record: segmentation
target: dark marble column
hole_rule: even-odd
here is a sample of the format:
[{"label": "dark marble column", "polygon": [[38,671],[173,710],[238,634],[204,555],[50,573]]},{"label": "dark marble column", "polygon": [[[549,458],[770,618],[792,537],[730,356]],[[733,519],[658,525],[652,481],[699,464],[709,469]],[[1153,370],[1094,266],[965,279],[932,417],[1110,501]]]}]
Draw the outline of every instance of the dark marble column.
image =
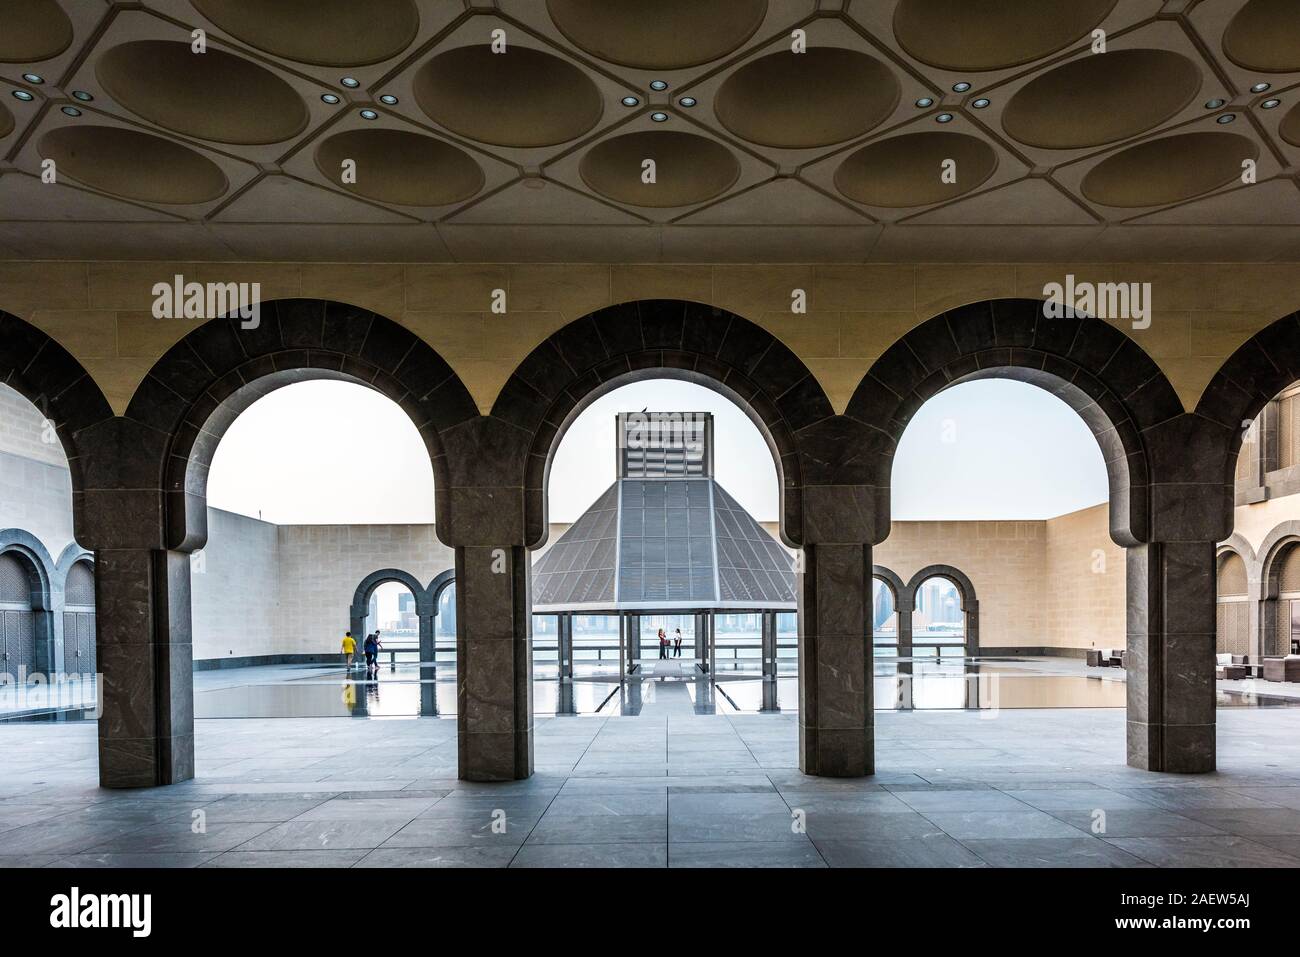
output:
[{"label": "dark marble column", "polygon": [[436,624],[436,611],[429,613],[419,613],[418,635],[419,649],[419,659],[422,664],[435,664],[436,654],[435,634]]},{"label": "dark marble column", "polygon": [[529,556],[523,546],[501,547],[473,545],[455,547],[457,634],[459,777],[474,781],[495,781],[527,778],[532,773],[533,759],[531,604],[529,589]]},{"label": "dark marble column", "polygon": [[557,615],[557,657],[558,671],[560,680],[571,680],[573,676],[573,616],[570,612]]},{"label": "dark marble column", "polygon": [[640,617],[633,614],[627,614],[622,616],[624,624],[624,628],[627,658],[627,669],[630,674],[640,663]]},{"label": "dark marble column", "polygon": [[1126,668],[1128,705],[1128,765],[1147,770],[1173,772],[1213,772],[1216,759],[1215,714],[1215,545],[1210,542],[1155,542],[1126,549],[1128,603]]},{"label": "dark marble column", "polygon": [[190,562],[188,553],[150,549],[96,549],[97,661],[101,677],[103,709],[98,723],[100,783],[105,787],[146,787],[180,782],[194,777],[193,695],[190,602]]},{"label": "dark marble column", "polygon": [[762,673],[765,678],[774,678],[777,673],[777,631],[776,612],[763,612],[760,616],[761,637]]},{"label": "dark marble column", "polygon": [[799,714],[800,766],[804,773],[829,776],[860,776],[874,773],[874,740],[872,662],[870,627],[872,565],[870,544],[822,542],[804,545],[802,571],[798,576],[800,709]]},{"label": "dark marble column", "polygon": [[913,639],[913,602],[910,598],[904,601],[900,597],[896,610],[896,630],[898,642],[898,658],[911,658]]},{"label": "dark marble column", "polygon": [[978,599],[971,599],[965,600],[964,611],[965,653],[968,657],[975,657],[979,655],[979,604]]}]

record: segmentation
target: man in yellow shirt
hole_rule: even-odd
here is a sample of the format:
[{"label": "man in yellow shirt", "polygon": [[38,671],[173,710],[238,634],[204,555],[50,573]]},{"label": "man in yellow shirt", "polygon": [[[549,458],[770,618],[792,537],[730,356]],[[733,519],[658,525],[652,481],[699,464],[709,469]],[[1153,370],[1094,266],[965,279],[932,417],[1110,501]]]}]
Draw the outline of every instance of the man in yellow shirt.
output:
[{"label": "man in yellow shirt", "polygon": [[343,636],[341,649],[343,657],[343,662],[346,670],[350,670],[351,665],[356,645],[355,639],[352,636],[350,630]]}]

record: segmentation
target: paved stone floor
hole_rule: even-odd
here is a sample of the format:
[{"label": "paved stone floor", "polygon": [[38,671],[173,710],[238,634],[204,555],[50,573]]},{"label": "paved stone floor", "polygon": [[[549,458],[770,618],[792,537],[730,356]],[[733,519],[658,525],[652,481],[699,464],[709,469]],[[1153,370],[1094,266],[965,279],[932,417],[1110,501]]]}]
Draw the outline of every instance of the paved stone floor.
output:
[{"label": "paved stone floor", "polygon": [[1149,774],[1125,767],[1123,710],[878,713],[878,774],[868,779],[817,779],[798,772],[794,715],[695,715],[685,683],[662,682],[653,706],[637,717],[538,718],[534,778],[502,785],[464,783],[455,778],[455,722],[447,719],[365,720],[344,718],[203,720],[197,723],[198,780],[164,789],[106,792],[95,787],[95,725],[90,722],[0,725],[0,866],[654,866],[1300,866],[1300,709],[1232,708],[1218,711],[1220,771],[1204,776]]}]

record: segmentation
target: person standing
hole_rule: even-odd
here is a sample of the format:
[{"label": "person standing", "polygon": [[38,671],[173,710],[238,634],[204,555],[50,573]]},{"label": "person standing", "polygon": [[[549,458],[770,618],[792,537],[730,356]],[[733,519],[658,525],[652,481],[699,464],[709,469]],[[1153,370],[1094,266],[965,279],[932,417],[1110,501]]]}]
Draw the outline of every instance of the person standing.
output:
[{"label": "person standing", "polygon": [[356,647],[356,643],[350,631],[347,631],[342,639],[341,648],[345,670],[350,671]]},{"label": "person standing", "polygon": [[367,635],[363,643],[363,647],[366,663],[366,677],[369,681],[373,676],[377,674],[377,663],[378,641],[375,632]]},{"label": "person standing", "polygon": [[659,659],[668,659],[667,646],[668,644],[666,635],[664,629],[660,628],[657,633],[659,644]]},{"label": "person standing", "polygon": [[681,658],[681,654],[682,636],[680,627],[675,630],[674,643],[674,650],[673,657]]}]

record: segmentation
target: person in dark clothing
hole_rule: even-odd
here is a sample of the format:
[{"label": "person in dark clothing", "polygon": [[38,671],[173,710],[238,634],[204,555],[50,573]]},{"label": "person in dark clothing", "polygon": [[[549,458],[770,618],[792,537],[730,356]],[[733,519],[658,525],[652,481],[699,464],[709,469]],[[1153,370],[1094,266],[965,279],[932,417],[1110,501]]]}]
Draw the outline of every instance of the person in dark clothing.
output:
[{"label": "person in dark clothing", "polygon": [[379,640],[376,632],[367,635],[363,644],[363,650],[365,655],[367,672],[366,676],[368,680],[377,677],[378,669],[377,658],[379,647]]},{"label": "person in dark clothing", "polygon": [[659,659],[668,659],[668,641],[664,629],[660,628],[658,631],[659,649]]},{"label": "person in dark clothing", "polygon": [[680,628],[675,629],[675,635],[673,640],[674,648],[673,657],[681,657],[682,634]]}]

